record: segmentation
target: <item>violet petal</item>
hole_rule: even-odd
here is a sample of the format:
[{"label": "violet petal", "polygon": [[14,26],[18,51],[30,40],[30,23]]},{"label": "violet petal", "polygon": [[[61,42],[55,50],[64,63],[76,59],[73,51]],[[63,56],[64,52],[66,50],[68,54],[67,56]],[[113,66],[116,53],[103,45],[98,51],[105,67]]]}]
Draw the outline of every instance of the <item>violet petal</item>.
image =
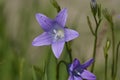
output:
[{"label": "violet petal", "polygon": [[73,62],[73,69],[75,69],[75,68],[80,66],[80,64],[79,60],[75,58]]},{"label": "violet petal", "polygon": [[74,80],[82,80],[81,77],[74,77]]},{"label": "violet petal", "polygon": [[65,25],[67,18],[67,9],[65,8],[61,10],[58,14],[55,19],[56,22],[57,20],[57,23],[63,27],[65,27]]},{"label": "violet petal", "polygon": [[52,48],[53,52],[57,59],[58,58],[59,58],[61,54],[64,47],[65,42],[63,41],[59,42],[56,42],[52,44]]},{"label": "violet petal", "polygon": [[66,42],[76,38],[80,35],[79,34],[77,31],[70,29],[65,29],[65,40]]},{"label": "violet petal", "polygon": [[43,33],[34,39],[32,43],[33,46],[37,46],[50,45],[52,43],[52,39],[51,36],[50,36],[45,32]]},{"label": "violet petal", "polygon": [[70,64],[69,70],[72,71],[77,67],[81,66],[80,65],[80,64],[79,60],[75,58],[72,64]]},{"label": "violet petal", "polygon": [[74,80],[74,77],[73,76],[69,76],[68,80]]},{"label": "violet petal", "polygon": [[39,24],[42,28],[44,31],[48,31],[52,26],[53,20],[52,20],[46,16],[42,14],[38,13],[37,15],[36,13],[36,18]]},{"label": "violet petal", "polygon": [[83,68],[85,69],[93,63],[94,59],[91,59],[87,61],[83,64],[82,65]]},{"label": "violet petal", "polygon": [[96,76],[92,73],[86,70],[84,70],[82,74],[81,73],[81,77],[84,79],[91,80],[96,80]]}]

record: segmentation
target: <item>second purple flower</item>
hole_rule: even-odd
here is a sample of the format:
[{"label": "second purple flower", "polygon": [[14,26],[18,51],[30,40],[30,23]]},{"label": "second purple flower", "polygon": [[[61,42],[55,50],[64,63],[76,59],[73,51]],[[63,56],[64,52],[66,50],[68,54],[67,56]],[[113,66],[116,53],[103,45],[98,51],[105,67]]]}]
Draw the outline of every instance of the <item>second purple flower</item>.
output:
[{"label": "second purple flower", "polygon": [[69,76],[68,80],[96,80],[96,76],[92,73],[87,70],[86,71],[87,67],[88,67],[93,63],[93,59],[91,59],[83,64],[80,64],[79,60],[78,59],[74,59],[73,63],[70,64],[68,68]]}]

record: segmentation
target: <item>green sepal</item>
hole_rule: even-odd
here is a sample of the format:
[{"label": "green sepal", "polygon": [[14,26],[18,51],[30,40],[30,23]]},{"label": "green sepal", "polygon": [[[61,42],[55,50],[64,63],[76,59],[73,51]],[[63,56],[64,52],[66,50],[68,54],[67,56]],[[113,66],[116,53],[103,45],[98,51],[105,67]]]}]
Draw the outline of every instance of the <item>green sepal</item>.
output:
[{"label": "green sepal", "polygon": [[56,0],[50,0],[51,3],[57,10],[58,13],[61,9],[59,5]]},{"label": "green sepal", "polygon": [[89,27],[92,34],[95,35],[94,31],[93,30],[91,22],[89,16],[87,16],[87,22]]},{"label": "green sepal", "polygon": [[102,11],[104,16],[110,24],[112,27],[113,25],[113,20],[111,12],[110,12],[105,8],[106,9],[102,9],[104,10]]},{"label": "green sepal", "polygon": [[101,12],[102,14],[101,9],[101,4],[99,4],[98,7],[97,11],[98,9],[98,17],[100,21],[101,18]]}]

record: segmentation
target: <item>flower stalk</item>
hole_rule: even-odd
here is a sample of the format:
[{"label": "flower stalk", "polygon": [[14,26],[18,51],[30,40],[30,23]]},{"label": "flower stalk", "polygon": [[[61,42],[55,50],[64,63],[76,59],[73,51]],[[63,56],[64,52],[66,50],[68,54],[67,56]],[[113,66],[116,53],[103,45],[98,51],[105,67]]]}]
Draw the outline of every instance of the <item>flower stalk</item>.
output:
[{"label": "flower stalk", "polygon": [[[60,25],[61,23],[64,23],[62,24],[62,27],[65,27],[65,29],[62,30],[62,32],[60,31],[56,37],[60,35],[61,38],[63,35],[64,39],[67,39],[67,38],[64,37],[67,37],[67,34],[70,35],[72,31],[72,33],[75,33],[75,35],[73,35],[73,37],[69,38],[68,39],[71,39],[72,40],[75,36],[78,36],[78,33],[75,32],[75,31],[69,29],[70,31],[66,30],[67,28],[65,27],[65,23],[64,22],[66,22],[66,18],[67,18],[67,10],[64,9],[64,11],[62,10],[62,12],[61,12],[61,8],[60,7],[56,0],[50,0],[52,5],[55,7],[58,13],[58,15],[56,16],[56,18],[61,17],[58,20],[60,20]],[[71,47],[70,47],[69,42],[68,42],[69,40],[65,40],[66,51],[67,50],[70,60],[70,62],[72,62]],[[67,62],[64,61],[64,60],[59,61],[57,64],[56,72],[58,73],[56,74],[56,80],[59,80],[60,78],[59,78],[59,69],[60,69],[60,64],[63,63],[67,66]],[[57,31],[54,31],[54,32],[57,32]],[[62,35],[60,35],[62,33]],[[59,22],[58,22],[59,23]],[[67,33],[68,32],[68,33]],[[66,34],[67,33],[67,34]],[[62,41],[63,42],[63,41]],[[59,51],[59,50],[58,51]]]},{"label": "flower stalk", "polygon": [[114,67],[115,63],[115,39],[114,32],[114,28],[112,27],[115,27],[111,24],[112,37],[112,46],[113,44],[112,49],[112,51],[113,55],[112,53],[113,58],[112,63],[112,72],[113,80],[114,80],[114,76],[115,66]]},{"label": "flower stalk", "polygon": [[105,64],[105,80],[107,80],[107,71],[108,59],[108,51],[110,47],[111,44],[109,40],[108,41],[107,39],[106,44],[104,48],[104,52]]},{"label": "flower stalk", "polygon": [[[95,32],[92,27],[91,22],[88,16],[87,17],[87,21],[91,32],[94,37],[94,42],[93,55],[93,59],[96,60],[96,53],[97,47],[98,33],[98,29],[102,20],[101,17],[101,5],[98,5],[96,1],[97,0],[91,0],[90,5],[91,7],[91,11],[95,22],[95,27],[96,25]],[[94,71],[95,61],[94,61],[91,68],[91,72],[93,72]]]},{"label": "flower stalk", "polygon": [[66,47],[70,60],[71,63],[73,59],[72,56],[72,52],[71,54],[72,50],[69,42],[67,42],[65,43]]},{"label": "flower stalk", "polygon": [[59,72],[60,66],[62,63],[66,66],[66,70],[67,68],[68,63],[63,60],[59,61],[59,63],[57,65],[57,72],[56,79],[59,80]]},{"label": "flower stalk", "polygon": [[87,70],[86,71],[87,67],[89,67],[94,61],[95,60],[91,59],[86,62],[82,64],[81,64],[79,60],[75,58],[73,62],[70,64],[69,64],[68,68],[69,76],[68,80],[96,80],[96,76],[92,73]]},{"label": "flower stalk", "polygon": [[107,9],[104,9],[103,12],[103,14],[107,21],[109,22],[111,31],[112,43],[112,70],[111,68],[112,72],[111,70],[111,76],[113,80],[115,80],[115,56],[116,58],[115,54],[116,56],[115,51],[115,39],[114,26],[112,15]]},{"label": "flower stalk", "polygon": [[20,58],[20,62],[19,69],[19,80],[22,80],[23,78],[23,72],[24,62],[25,62],[24,58]]},{"label": "flower stalk", "polygon": [[116,52],[116,60],[115,73],[115,79],[116,79],[118,68],[118,58],[119,54],[118,56],[120,45],[120,40],[117,45]]},{"label": "flower stalk", "polygon": [[59,5],[56,0],[50,0],[51,3],[54,7],[55,8],[57,9],[57,12],[60,12],[61,9]]}]

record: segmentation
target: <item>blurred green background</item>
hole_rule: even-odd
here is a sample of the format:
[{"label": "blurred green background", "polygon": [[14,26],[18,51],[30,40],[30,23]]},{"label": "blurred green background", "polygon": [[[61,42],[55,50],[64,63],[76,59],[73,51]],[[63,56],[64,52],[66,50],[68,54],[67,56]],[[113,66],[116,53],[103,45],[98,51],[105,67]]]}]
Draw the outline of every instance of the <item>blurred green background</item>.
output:
[{"label": "blurred green background", "polygon": [[[0,0],[0,80],[33,80],[33,72],[32,67],[33,65],[39,67],[43,72],[45,65],[46,60],[47,62],[48,53],[50,46],[36,47],[32,46],[31,44],[33,39],[37,36],[43,32],[43,31],[39,25],[35,18],[35,14],[38,13],[42,13],[46,15],[51,18],[54,18],[57,14],[57,12],[50,2],[50,0]],[[90,10],[90,6],[89,4],[90,0],[57,0],[58,3],[63,9],[64,7],[68,9],[68,17],[66,25],[70,28],[77,30],[80,34],[80,37],[72,41],[72,55],[74,58],[78,58],[81,62],[82,63],[87,60],[91,58],[92,58],[93,44],[94,37],[92,35],[89,29],[87,22],[86,15],[90,16],[91,20],[93,20],[92,14],[91,14]],[[103,46],[105,46],[105,43],[107,38],[111,39],[111,34],[109,26],[106,21],[107,20],[103,19],[101,26],[99,30],[99,34],[98,35],[99,37],[97,45],[97,58],[95,66],[95,73],[97,77],[97,80],[103,80],[104,76],[104,61]],[[120,4],[120,0],[97,0],[102,6],[102,8],[107,8],[113,12],[113,16],[115,24],[115,28],[116,44],[120,39],[120,18],[118,18],[118,15],[120,15],[120,10],[119,6]],[[110,79],[111,65],[111,49],[109,52],[108,76]],[[120,60],[119,63],[117,79],[118,80],[120,79]],[[92,22],[94,27],[94,20],[93,22]],[[65,54],[63,53],[62,52],[62,56]],[[64,57],[60,57],[62,58],[59,59],[64,58]],[[119,56],[120,58],[120,53]]]}]

